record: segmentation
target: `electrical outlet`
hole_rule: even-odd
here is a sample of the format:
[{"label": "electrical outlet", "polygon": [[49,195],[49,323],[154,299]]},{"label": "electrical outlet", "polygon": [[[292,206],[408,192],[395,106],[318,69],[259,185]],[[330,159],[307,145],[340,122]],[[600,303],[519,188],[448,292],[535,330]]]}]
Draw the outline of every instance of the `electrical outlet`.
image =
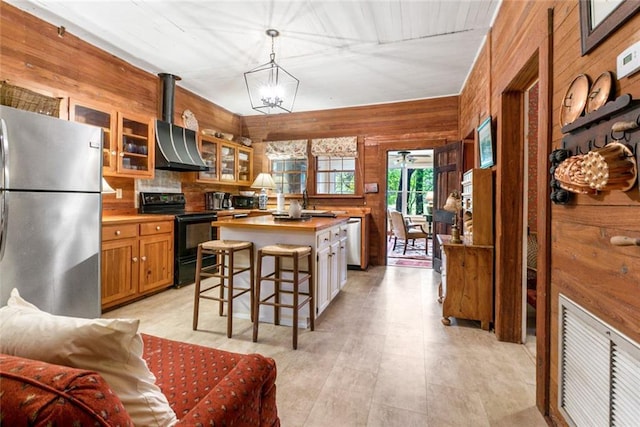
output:
[{"label": "electrical outlet", "polygon": [[116,190],[116,199],[122,199],[122,189],[118,188]]}]

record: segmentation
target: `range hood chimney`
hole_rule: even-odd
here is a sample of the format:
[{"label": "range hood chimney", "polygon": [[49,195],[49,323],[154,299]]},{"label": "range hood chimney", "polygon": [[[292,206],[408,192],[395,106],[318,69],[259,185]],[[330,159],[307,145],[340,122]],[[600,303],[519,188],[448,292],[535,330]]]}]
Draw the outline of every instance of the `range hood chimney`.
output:
[{"label": "range hood chimney", "polygon": [[156,144],[155,169],[183,172],[200,171],[209,171],[198,150],[197,137],[196,132],[173,124],[174,108],[175,83],[181,77],[166,73],[159,73],[162,83],[162,120],[156,120],[155,127]]}]

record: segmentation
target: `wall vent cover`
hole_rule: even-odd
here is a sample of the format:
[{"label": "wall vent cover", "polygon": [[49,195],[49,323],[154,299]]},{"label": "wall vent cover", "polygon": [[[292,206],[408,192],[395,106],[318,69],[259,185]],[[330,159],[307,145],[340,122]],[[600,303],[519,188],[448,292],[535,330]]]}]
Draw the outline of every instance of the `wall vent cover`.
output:
[{"label": "wall vent cover", "polygon": [[569,424],[576,427],[589,426],[636,426],[640,416],[640,346],[564,296],[560,294],[559,379],[558,406]]}]

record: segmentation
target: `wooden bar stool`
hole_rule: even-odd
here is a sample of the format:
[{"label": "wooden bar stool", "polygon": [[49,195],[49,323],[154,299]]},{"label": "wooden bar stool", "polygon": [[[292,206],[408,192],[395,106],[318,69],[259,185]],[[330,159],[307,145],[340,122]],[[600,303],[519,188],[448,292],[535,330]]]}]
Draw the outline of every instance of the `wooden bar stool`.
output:
[{"label": "wooden bar stool", "polygon": [[[198,244],[196,267],[193,330],[197,330],[200,298],[219,301],[219,315],[223,316],[223,304],[227,302],[227,335],[230,339],[232,332],[233,300],[246,293],[250,293],[250,303],[251,321],[254,321],[254,248],[252,242],[228,240],[214,240]],[[241,251],[249,251],[249,266],[235,266],[235,254]],[[249,287],[237,287],[234,283],[234,276],[249,271]],[[216,264],[206,267],[202,266],[202,254],[216,254]],[[202,289],[202,279],[212,277],[221,279],[218,283]],[[219,296],[205,295],[208,291],[219,287]]]},{"label": "wooden bar stool", "polygon": [[[258,251],[257,270],[258,277],[256,285],[255,308],[255,320],[253,326],[253,342],[257,341],[258,334],[260,305],[269,305],[274,307],[274,324],[280,325],[280,309],[285,307],[293,310],[293,349],[297,349],[298,323],[299,309],[308,303],[310,315],[310,331],[314,330],[315,311],[314,302],[314,287],[312,269],[312,251],[310,246],[278,244],[263,247]],[[262,267],[263,257],[274,257],[274,271],[262,276]],[[270,281],[274,283],[274,289],[273,293],[261,299],[261,281]],[[282,301],[281,294],[292,294],[292,304],[287,304]],[[306,258],[308,267],[306,271],[300,271],[299,261]],[[282,266],[282,259],[290,259],[292,263],[292,269],[287,269]],[[299,286],[308,280],[308,292],[300,292]],[[283,289],[282,284],[292,284],[291,289]],[[292,273],[292,278],[283,277],[283,273]],[[301,295],[303,299],[299,300]]]}]

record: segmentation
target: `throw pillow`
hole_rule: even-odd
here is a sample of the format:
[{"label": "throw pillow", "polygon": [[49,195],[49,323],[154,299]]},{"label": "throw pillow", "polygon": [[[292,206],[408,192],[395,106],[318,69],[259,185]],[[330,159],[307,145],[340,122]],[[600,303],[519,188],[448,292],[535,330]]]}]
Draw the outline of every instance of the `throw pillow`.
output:
[{"label": "throw pillow", "polygon": [[155,384],[155,378],[142,358],[143,346],[141,337],[138,331],[139,321],[132,319],[86,319],[52,315],[40,310],[20,297],[18,291],[14,289],[5,307],[0,308],[0,352],[11,355],[82,369],[96,371],[104,378],[122,402],[136,426],[169,426],[176,423],[177,419],[166,398]]}]

